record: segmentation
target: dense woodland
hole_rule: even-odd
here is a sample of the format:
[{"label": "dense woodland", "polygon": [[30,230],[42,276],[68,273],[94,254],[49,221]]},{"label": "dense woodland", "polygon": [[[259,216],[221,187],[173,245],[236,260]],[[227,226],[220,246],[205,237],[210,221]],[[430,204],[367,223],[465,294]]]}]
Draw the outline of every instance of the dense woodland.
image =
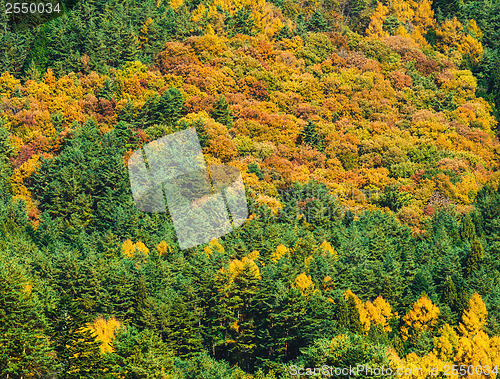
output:
[{"label": "dense woodland", "polygon": [[[379,2],[363,0],[254,0],[84,0],[65,2],[60,16],[41,24],[32,19],[10,19],[0,6],[0,378],[82,378],[261,379],[290,378],[290,364],[305,367],[364,365],[369,367],[424,368],[449,365],[500,366],[500,215],[498,118],[500,107],[500,1],[386,0]],[[180,251],[169,213],[143,213],[134,206],[126,164],[131,153],[153,139],[195,126],[208,164],[230,164],[242,170],[251,215],[243,226],[208,244]]]}]

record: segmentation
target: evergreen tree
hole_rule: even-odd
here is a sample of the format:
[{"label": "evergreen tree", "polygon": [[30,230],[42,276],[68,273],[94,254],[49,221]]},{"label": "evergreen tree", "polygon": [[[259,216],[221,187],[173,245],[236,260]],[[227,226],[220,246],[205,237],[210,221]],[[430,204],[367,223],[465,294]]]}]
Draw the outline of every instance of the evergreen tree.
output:
[{"label": "evergreen tree", "polygon": [[308,23],[307,28],[309,31],[316,32],[322,32],[326,31],[328,27],[327,24],[326,20],[324,18],[322,13],[318,10],[316,10],[312,15]]},{"label": "evergreen tree", "polygon": [[58,371],[58,377],[72,379],[72,378],[91,377],[103,371],[105,367],[105,363],[101,357],[100,348],[100,344],[95,338],[92,332],[87,328],[87,324],[91,321],[90,315],[86,314],[81,310],[77,300],[72,300],[68,296],[63,295],[54,309],[50,311],[51,329],[49,333],[54,344],[54,348],[60,367]]},{"label": "evergreen tree", "polygon": [[472,241],[475,239],[476,235],[475,227],[470,214],[468,213],[463,217],[462,222],[460,229],[460,235],[462,240],[465,241]]},{"label": "evergreen tree", "polygon": [[480,261],[483,256],[483,248],[481,243],[476,239],[475,238],[471,245],[471,250],[466,260],[465,269],[466,276],[471,274],[478,268]]},{"label": "evergreen tree", "polygon": [[458,297],[456,287],[452,278],[448,277],[442,294],[442,298],[443,302],[453,309],[456,305],[457,297]]},{"label": "evergreen tree", "polygon": [[302,35],[305,33],[307,28],[307,24],[302,13],[299,13],[297,17],[296,22],[297,34]]},{"label": "evergreen tree", "polygon": [[164,124],[173,126],[181,116],[185,113],[184,100],[180,91],[176,88],[171,88],[166,91],[159,97],[157,95],[152,97],[147,101],[142,110],[143,125]]},{"label": "evergreen tree", "polygon": [[233,125],[233,119],[231,115],[231,111],[228,105],[224,96],[221,96],[217,101],[211,113],[211,117],[216,121],[221,123],[229,127]]},{"label": "evergreen tree", "polygon": [[114,97],[115,86],[113,81],[108,78],[107,77],[103,84],[103,86],[98,92],[97,96],[101,98],[103,98],[107,100],[112,100]]},{"label": "evergreen tree", "polygon": [[351,332],[361,334],[363,331],[363,327],[360,320],[360,314],[355,301],[354,296],[350,295],[346,300],[341,300],[340,304],[339,319],[339,324],[344,327]]},{"label": "evergreen tree", "polygon": [[277,33],[276,38],[277,41],[280,41],[284,39],[289,39],[293,36],[291,31],[287,24]]},{"label": "evergreen tree", "polygon": [[251,36],[255,34],[254,30],[255,28],[255,22],[252,17],[251,10],[246,7],[241,7],[234,16],[230,16],[226,22],[227,27],[229,36],[231,37],[237,34],[243,34]]},{"label": "evergreen tree", "polygon": [[47,321],[43,313],[42,303],[34,292],[32,282],[21,272],[22,268],[3,255],[0,264],[0,374],[4,377],[26,377],[32,375],[42,376],[53,375],[58,366],[51,356],[53,352],[47,334],[48,328]]},{"label": "evergreen tree", "polygon": [[309,120],[307,124],[300,133],[298,137],[298,144],[306,144],[312,146],[320,151],[324,151],[324,142],[323,138],[317,131],[317,126],[313,122]]}]

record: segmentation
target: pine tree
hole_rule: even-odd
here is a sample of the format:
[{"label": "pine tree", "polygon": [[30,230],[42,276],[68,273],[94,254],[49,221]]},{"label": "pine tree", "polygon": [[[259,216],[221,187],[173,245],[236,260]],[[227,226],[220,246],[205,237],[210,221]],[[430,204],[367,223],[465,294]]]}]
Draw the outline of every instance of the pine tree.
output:
[{"label": "pine tree", "polygon": [[313,122],[309,120],[307,124],[306,124],[301,132],[298,137],[298,144],[306,144],[312,146],[320,151],[324,151],[324,142],[323,138],[317,131],[317,126]]},{"label": "pine tree", "polygon": [[323,16],[323,14],[318,10],[316,10],[311,17],[308,23],[307,27],[309,31],[316,32],[323,32],[327,30],[327,23]]},{"label": "pine tree", "polygon": [[468,213],[463,217],[460,229],[460,235],[463,241],[473,241],[476,237],[476,233],[474,224],[470,213]]},{"label": "pine tree", "polygon": [[42,304],[38,299],[28,279],[15,263],[1,255],[0,266],[0,376],[5,377],[20,378],[29,376],[34,374],[39,376],[52,375],[58,367],[57,363],[51,356],[52,350],[47,333],[48,329],[47,321],[43,313]]},{"label": "pine tree", "polygon": [[483,248],[481,243],[476,239],[475,238],[471,245],[471,250],[467,258],[466,263],[465,272],[466,270],[466,275],[469,275],[473,273],[478,267],[481,260],[483,256]]},{"label": "pine tree", "polygon": [[229,36],[231,37],[237,34],[242,34],[251,36],[255,34],[254,30],[255,28],[255,22],[253,18],[252,13],[250,9],[246,7],[241,7],[236,13],[235,15],[229,17],[229,18],[226,22],[227,27],[229,30]]},{"label": "pine tree", "polygon": [[299,13],[296,20],[296,24],[297,32],[299,35],[303,35],[306,32],[307,28],[307,24],[304,18],[303,13]]},{"label": "pine tree", "polygon": [[277,33],[276,38],[277,41],[280,41],[284,39],[289,39],[293,36],[291,31],[287,24]]},{"label": "pine tree", "polygon": [[119,121],[115,126],[114,133],[116,137],[117,137],[125,148],[128,149],[132,148],[134,146],[133,141],[132,141],[136,133],[132,132],[131,125],[123,121]]},{"label": "pine tree", "polygon": [[211,113],[211,117],[216,121],[221,123],[226,126],[230,127],[233,123],[233,119],[231,115],[231,111],[226,101],[225,97],[221,95],[217,101]]},{"label": "pine tree", "polygon": [[170,125],[172,125],[185,113],[184,100],[181,93],[177,88],[171,88],[163,94],[160,98],[153,111],[154,119],[154,123],[164,123]]},{"label": "pine tree", "polygon": [[61,367],[58,377],[70,379],[76,378],[87,377],[103,370],[105,365],[100,352],[100,344],[95,338],[92,332],[87,328],[87,324],[91,321],[90,315],[84,313],[80,307],[79,301],[70,299],[67,295],[63,295],[59,301],[57,307],[50,312],[51,328],[50,335],[53,342],[56,355]]},{"label": "pine tree", "polygon": [[98,90],[97,96],[105,99],[111,101],[114,97],[115,86],[113,81],[108,78],[107,77],[103,84],[103,87]]},{"label": "pine tree", "polygon": [[363,333],[363,326],[360,320],[360,315],[354,296],[350,295],[346,300],[341,301],[340,318],[340,324],[346,328],[350,331],[354,333]]},{"label": "pine tree", "polygon": [[442,295],[443,302],[453,309],[455,308],[458,295],[457,292],[453,279],[450,277],[448,277],[445,284]]}]

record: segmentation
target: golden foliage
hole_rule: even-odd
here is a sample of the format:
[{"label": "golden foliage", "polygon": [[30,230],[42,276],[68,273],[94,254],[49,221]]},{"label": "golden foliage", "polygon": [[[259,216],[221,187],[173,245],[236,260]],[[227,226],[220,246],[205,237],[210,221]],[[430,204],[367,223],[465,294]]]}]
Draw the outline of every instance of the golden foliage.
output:
[{"label": "golden foliage", "polygon": [[360,321],[365,332],[368,332],[373,325],[380,324],[385,331],[389,332],[393,331],[389,324],[389,321],[394,318],[398,318],[397,313],[393,313],[391,305],[381,296],[379,296],[372,302],[368,301],[364,304],[351,290],[347,290],[344,294],[345,300],[351,297],[355,300],[356,307],[360,316]]},{"label": "golden foliage", "polygon": [[367,35],[377,37],[382,37],[388,34],[383,30],[383,22],[389,12],[388,8],[381,3],[382,2],[377,2],[377,7],[375,11],[371,17],[370,22],[366,31]]},{"label": "golden foliage", "polygon": [[238,276],[245,272],[251,276],[257,279],[261,279],[260,269],[255,262],[251,259],[247,257],[243,257],[241,260],[235,259],[231,261],[229,265],[230,281],[232,281]]},{"label": "golden foliage", "polygon": [[275,262],[279,261],[288,251],[288,248],[282,244],[279,244],[276,249],[271,255],[271,259]]},{"label": "golden foliage", "polygon": [[311,293],[315,291],[315,286],[312,280],[310,274],[309,276],[304,273],[300,273],[296,278],[294,287],[299,289],[302,293],[302,295],[306,295]]},{"label": "golden foliage", "polygon": [[11,97],[16,87],[20,86],[20,80],[17,79],[7,71],[0,76],[0,97],[7,97],[7,98]]},{"label": "golden foliage", "polygon": [[488,313],[485,305],[478,293],[474,293],[468,303],[468,307],[463,313],[461,322],[459,325],[458,330],[461,336],[468,337],[472,337],[479,333],[486,326]]},{"label": "golden foliage", "polygon": [[149,255],[149,250],[145,245],[143,242],[139,241],[138,242],[134,244],[130,239],[127,239],[123,242],[122,247],[122,252],[127,258],[131,258],[135,256],[137,253],[141,253],[145,255]]},{"label": "golden foliage", "polygon": [[120,328],[121,324],[115,317],[113,317],[106,319],[102,317],[99,317],[92,323],[87,327],[95,334],[95,339],[101,343],[100,349],[102,354],[111,353],[113,352],[112,342],[115,336],[117,330]]},{"label": "golden foliage", "polygon": [[336,260],[338,260],[339,257],[337,252],[333,246],[328,242],[327,241],[323,241],[319,247],[321,251],[325,252],[335,259]]},{"label": "golden foliage", "polygon": [[374,325],[379,324],[383,327],[386,332],[391,332],[392,330],[389,324],[389,321],[397,316],[398,318],[397,313],[392,313],[392,307],[382,296],[378,296],[372,303],[368,301],[366,302],[365,306],[369,320],[370,320],[370,324]]},{"label": "golden foliage", "polygon": [[209,242],[209,244],[205,247],[204,251],[207,256],[210,257],[214,252],[219,253],[224,253],[224,251],[225,251],[223,247],[217,239],[214,239]]},{"label": "golden foliage", "polygon": [[164,256],[172,254],[172,247],[165,241],[161,241],[157,246],[156,248],[158,252],[161,256]]},{"label": "golden foliage", "polygon": [[453,359],[456,353],[456,349],[458,345],[459,338],[453,327],[448,324],[444,324],[439,330],[439,336],[434,337],[434,346],[435,346],[433,351],[436,356],[442,360],[449,361]]},{"label": "golden foliage", "polygon": [[416,338],[422,332],[430,330],[436,325],[440,311],[438,306],[434,305],[430,299],[425,295],[417,300],[413,305],[412,309],[404,316],[403,320],[405,324],[401,329],[401,334],[404,341],[413,336]]},{"label": "golden foliage", "polygon": [[483,46],[479,40],[482,34],[476,23],[472,19],[469,23],[470,32],[474,35],[467,34],[461,22],[455,17],[450,20],[447,20],[435,31],[439,39],[438,47],[445,52],[450,49],[458,51],[462,55],[470,55],[474,62],[478,62],[479,58],[483,52]]}]

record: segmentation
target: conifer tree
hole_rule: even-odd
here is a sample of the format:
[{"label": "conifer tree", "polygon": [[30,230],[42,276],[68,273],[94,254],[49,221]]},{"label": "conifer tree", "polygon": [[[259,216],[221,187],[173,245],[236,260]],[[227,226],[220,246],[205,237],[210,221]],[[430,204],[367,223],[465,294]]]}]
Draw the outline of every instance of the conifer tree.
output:
[{"label": "conifer tree", "polygon": [[318,32],[323,32],[327,30],[327,23],[323,16],[323,15],[320,11],[316,10],[312,15],[308,23],[307,27],[309,31]]},{"label": "conifer tree", "polygon": [[454,309],[456,304],[457,298],[457,292],[456,287],[453,280],[451,276],[447,278],[444,289],[443,290],[442,298],[445,304],[446,304],[451,307],[450,308]]},{"label": "conifer tree", "polygon": [[471,245],[471,250],[467,258],[466,263],[465,272],[466,270],[466,275],[470,275],[471,274],[478,268],[480,261],[483,256],[483,249],[484,251],[482,244],[476,239],[475,238]]},{"label": "conifer tree", "polygon": [[219,99],[217,100],[211,113],[212,118],[216,121],[221,123],[226,126],[230,127],[233,123],[233,119],[231,113],[232,113],[226,101],[225,97],[221,95]]},{"label": "conifer tree", "polygon": [[80,305],[78,300],[73,300],[64,294],[59,301],[57,307],[50,312],[51,326],[50,336],[53,342],[57,360],[60,364],[59,377],[64,378],[79,378],[94,374],[103,370],[105,365],[100,352],[100,344],[96,339],[94,334],[87,328],[87,324],[91,321],[90,315],[86,314],[80,309]]},{"label": "conifer tree", "polygon": [[298,139],[300,144],[306,144],[312,146],[320,151],[324,151],[324,143],[323,138],[317,131],[317,126],[310,119],[299,135]]},{"label": "conifer tree", "polygon": [[225,22],[229,30],[229,36],[233,36],[237,34],[254,35],[255,22],[252,16],[250,9],[244,6],[236,10],[238,11]]},{"label": "conifer tree", "polygon": [[0,263],[0,376],[5,377],[27,377],[34,374],[39,376],[52,375],[58,367],[57,363],[52,359],[52,348],[47,334],[48,330],[47,321],[43,313],[42,302],[38,299],[28,278],[21,272],[22,268],[17,266],[14,262],[2,255]]},{"label": "conifer tree", "polygon": [[475,239],[476,235],[475,227],[470,213],[468,213],[463,217],[460,231],[460,235],[463,241],[464,240],[472,241]]}]

